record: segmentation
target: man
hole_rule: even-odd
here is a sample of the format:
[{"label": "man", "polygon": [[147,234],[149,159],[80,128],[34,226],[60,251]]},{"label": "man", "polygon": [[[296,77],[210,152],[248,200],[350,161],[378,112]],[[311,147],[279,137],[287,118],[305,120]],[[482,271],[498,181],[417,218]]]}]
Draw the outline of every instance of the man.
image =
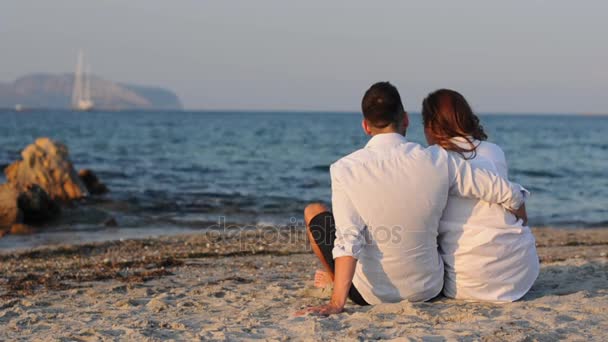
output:
[{"label": "man", "polygon": [[311,204],[304,211],[308,235],[313,251],[321,261],[334,285],[333,293],[329,304],[302,310],[298,314],[308,313],[331,314],[342,312],[347,298],[360,305],[403,301],[428,301],[442,291],[444,270],[437,246],[438,225],[449,194],[497,203],[512,211],[518,210],[525,200],[525,191],[519,185],[510,183],[496,175],[480,169],[473,170],[467,162],[436,147],[425,148],[404,138],[409,122],[397,89],[387,81],[373,84],[362,99],[363,129],[371,138],[365,147],[339,160],[331,166],[333,215],[322,204]]}]

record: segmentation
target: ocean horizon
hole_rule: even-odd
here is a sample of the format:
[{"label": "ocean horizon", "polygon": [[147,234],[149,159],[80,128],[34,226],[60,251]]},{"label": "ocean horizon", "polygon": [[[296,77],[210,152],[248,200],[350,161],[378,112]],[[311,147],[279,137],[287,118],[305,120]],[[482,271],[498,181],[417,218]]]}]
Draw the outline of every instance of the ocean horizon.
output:
[{"label": "ocean horizon", "polygon": [[[189,113],[210,114],[214,113],[239,114],[270,114],[274,113],[287,114],[323,114],[321,113],[332,114],[361,115],[360,110],[322,109],[263,109],[223,108],[193,108],[173,109],[169,110],[165,109],[146,108],[134,109],[116,109],[96,108],[89,111],[76,111],[67,107],[29,107],[18,104],[19,109],[11,107],[0,107],[0,113],[15,113],[26,114],[32,112],[47,112],[56,113],[60,112],[89,113]],[[588,117],[599,117],[608,116],[608,112],[536,112],[532,111],[528,112],[508,111],[482,111],[475,114],[481,117],[486,116],[561,116]],[[408,114],[413,115],[421,115],[419,110],[412,111],[408,110]]]}]

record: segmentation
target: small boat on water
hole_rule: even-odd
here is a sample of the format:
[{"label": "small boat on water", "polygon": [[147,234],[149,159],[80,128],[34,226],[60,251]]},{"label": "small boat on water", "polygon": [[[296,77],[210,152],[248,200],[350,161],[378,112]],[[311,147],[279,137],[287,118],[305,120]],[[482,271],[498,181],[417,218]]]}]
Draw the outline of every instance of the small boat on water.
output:
[{"label": "small boat on water", "polygon": [[24,109],[22,105],[20,104],[16,104],[14,108],[15,111],[18,112],[22,112]]},{"label": "small boat on water", "polygon": [[94,106],[91,96],[90,73],[90,68],[87,64],[86,70],[84,70],[84,55],[83,50],[79,51],[76,69],[74,76],[74,85],[72,97],[72,109],[76,111],[89,111],[93,110]]}]

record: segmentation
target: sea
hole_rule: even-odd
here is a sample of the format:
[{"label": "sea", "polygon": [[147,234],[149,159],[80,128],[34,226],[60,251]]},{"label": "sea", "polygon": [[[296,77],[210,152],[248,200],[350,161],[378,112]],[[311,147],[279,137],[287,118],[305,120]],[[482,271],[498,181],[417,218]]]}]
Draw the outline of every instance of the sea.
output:
[{"label": "sea", "polygon": [[[51,244],[84,242],[178,234],[215,229],[235,229],[239,227],[273,226],[278,229],[303,225],[302,209],[310,201],[331,202],[329,167],[334,161],[364,146],[369,138],[361,130],[359,113],[305,112],[124,111],[116,112],[97,111],[82,113],[54,110],[0,111],[0,164],[2,168],[19,159],[21,150],[39,137],[49,137],[67,145],[75,169],[92,169],[110,189],[109,194],[88,199],[80,205],[92,210],[101,211],[115,218],[117,226],[107,226],[102,219],[65,220],[39,227],[36,234],[25,236],[7,236],[0,240],[0,249],[25,248]],[[579,229],[608,226],[608,116],[480,114],[481,121],[491,141],[502,147],[507,157],[511,180],[522,184],[532,192],[527,208],[531,225]],[[425,145],[420,115],[410,114],[411,123],[407,136],[409,140]]]}]

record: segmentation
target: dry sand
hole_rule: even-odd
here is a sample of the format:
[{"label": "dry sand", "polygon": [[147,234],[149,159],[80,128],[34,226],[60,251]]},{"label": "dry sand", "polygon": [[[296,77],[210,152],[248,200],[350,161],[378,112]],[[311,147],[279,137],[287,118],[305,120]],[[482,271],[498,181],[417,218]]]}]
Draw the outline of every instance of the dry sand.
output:
[{"label": "dry sand", "polygon": [[329,317],[294,317],[293,313],[300,308],[325,302],[329,292],[312,288],[312,274],[319,264],[307,249],[301,230],[283,231],[259,230],[236,236],[205,234],[50,248],[0,255],[0,340],[58,340],[73,341],[134,340],[232,340],[253,339],[276,340],[360,340],[383,339],[439,341],[447,340],[522,341],[553,341],[558,339],[575,341],[608,340],[608,229],[576,230],[535,229],[542,265],[540,276],[530,293],[521,301],[507,304],[471,303],[443,298],[427,303],[400,303],[361,307],[349,304],[344,313]]}]

